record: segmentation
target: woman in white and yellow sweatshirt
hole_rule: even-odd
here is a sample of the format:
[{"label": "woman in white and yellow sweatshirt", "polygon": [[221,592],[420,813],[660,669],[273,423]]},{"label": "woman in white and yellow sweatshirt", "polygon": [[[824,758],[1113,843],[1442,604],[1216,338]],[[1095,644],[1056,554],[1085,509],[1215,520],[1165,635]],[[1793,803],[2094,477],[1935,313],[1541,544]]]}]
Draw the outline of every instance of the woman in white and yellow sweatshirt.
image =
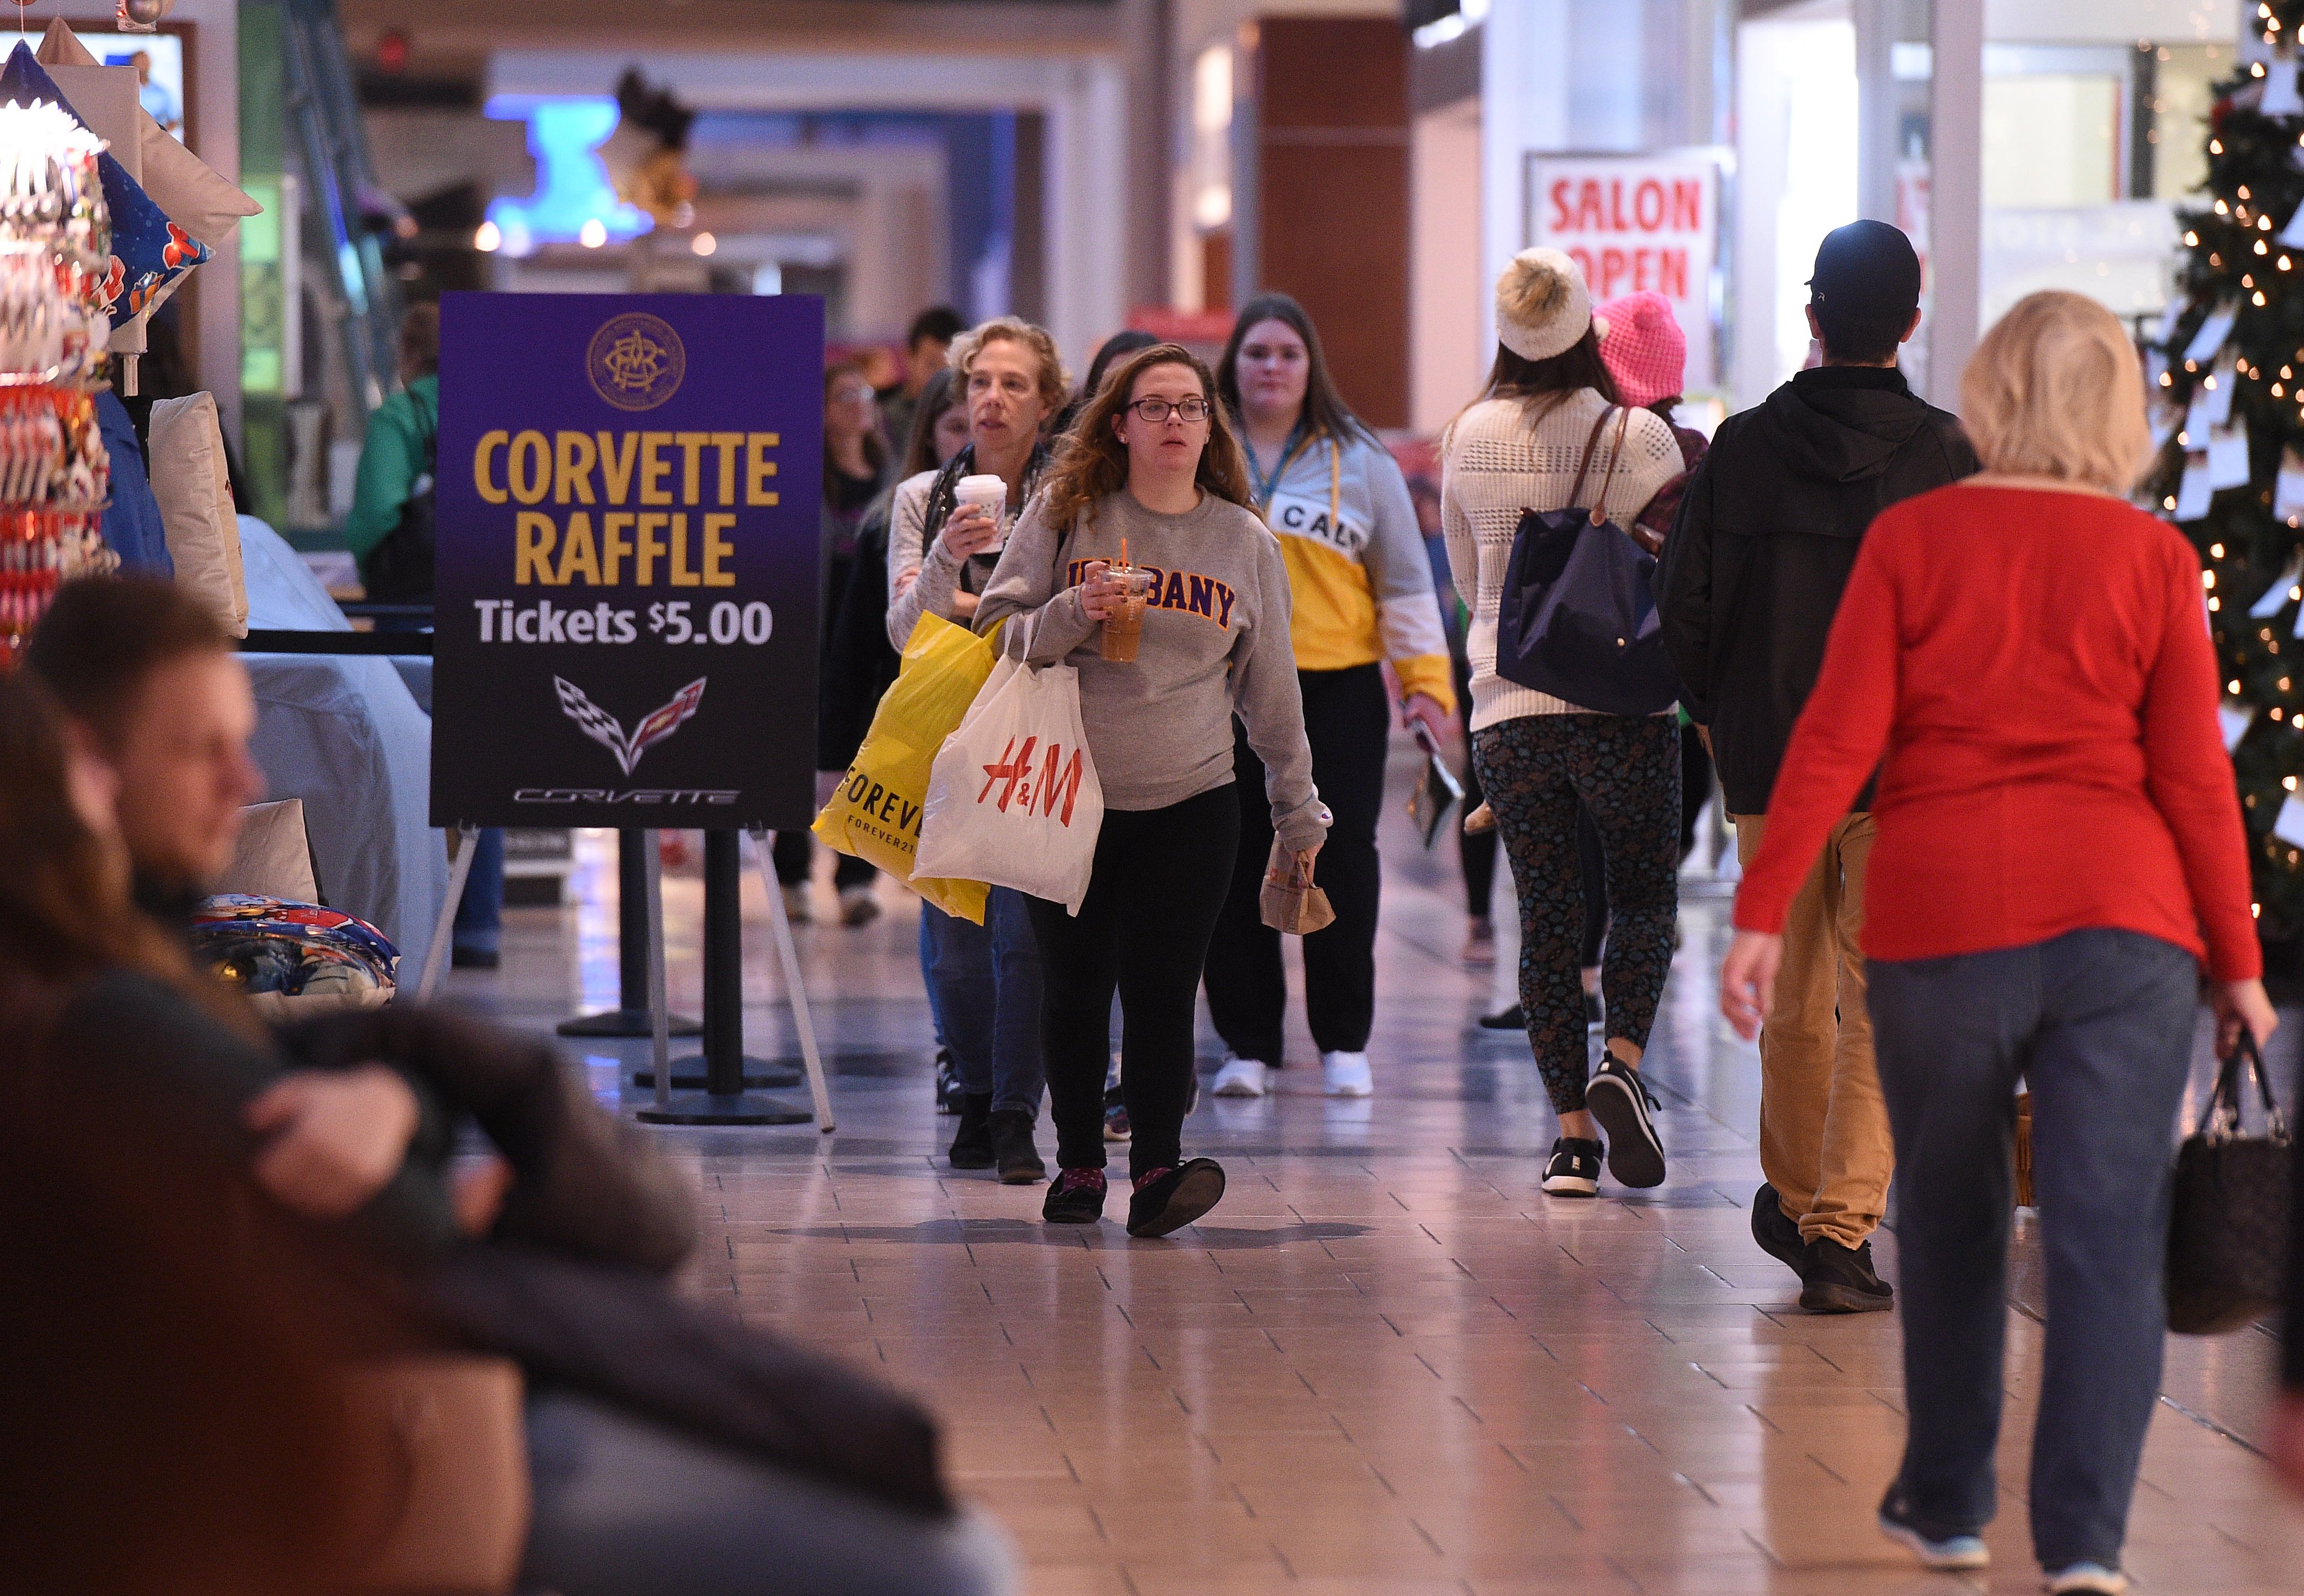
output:
[{"label": "woman in white and yellow sweatshirt", "polygon": [[[1453,712],[1453,672],[1424,543],[1402,474],[1387,450],[1345,407],[1333,385],[1312,322],[1292,297],[1266,293],[1244,307],[1217,370],[1218,389],[1244,436],[1257,507],[1279,541],[1292,589],[1292,638],[1317,786],[1334,815],[1317,878],[1337,915],[1334,925],[1304,939],[1308,1018],[1331,1095],[1366,1096],[1373,1089],[1368,1059],[1380,874],[1376,842],[1393,714],[1382,668],[1389,661],[1403,697],[1402,713],[1442,737]],[[1233,884],[1209,952],[1205,978],[1213,1019],[1228,1053],[1213,1087],[1220,1095],[1262,1096],[1267,1068],[1280,1066],[1286,995],[1278,935],[1261,923],[1258,898],[1271,841],[1262,769],[1244,737],[1235,737],[1235,765],[1244,821]]]}]

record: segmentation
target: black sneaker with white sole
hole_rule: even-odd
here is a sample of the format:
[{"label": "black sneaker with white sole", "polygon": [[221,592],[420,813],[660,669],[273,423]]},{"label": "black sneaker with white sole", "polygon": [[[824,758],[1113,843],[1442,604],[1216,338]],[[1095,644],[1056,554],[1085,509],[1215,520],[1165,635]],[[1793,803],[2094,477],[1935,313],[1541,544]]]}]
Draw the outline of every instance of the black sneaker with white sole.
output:
[{"label": "black sneaker with white sole", "polygon": [[1662,1106],[1641,1081],[1639,1071],[1610,1054],[1588,1085],[1586,1106],[1605,1132],[1608,1170],[1619,1182],[1630,1187],[1643,1188],[1659,1186],[1666,1177],[1664,1153],[1650,1117],[1650,1109]]},{"label": "black sneaker with white sole", "polygon": [[1798,1223],[1784,1213],[1778,1194],[1771,1183],[1763,1183],[1754,1194],[1751,1213],[1751,1231],[1756,1243],[1770,1255],[1797,1273],[1802,1272],[1806,1245]]},{"label": "black sneaker with white sole", "polygon": [[1588,1197],[1596,1195],[1604,1153],[1603,1144],[1597,1141],[1563,1136],[1556,1138],[1540,1185],[1546,1195],[1576,1197]]}]

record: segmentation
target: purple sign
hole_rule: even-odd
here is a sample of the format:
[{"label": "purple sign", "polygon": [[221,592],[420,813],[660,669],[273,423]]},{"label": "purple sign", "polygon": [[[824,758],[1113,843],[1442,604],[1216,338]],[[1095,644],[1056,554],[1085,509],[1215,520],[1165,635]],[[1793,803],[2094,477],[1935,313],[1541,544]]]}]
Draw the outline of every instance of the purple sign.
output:
[{"label": "purple sign", "polygon": [[823,305],[809,297],[449,293],[442,308],[431,821],[436,824],[798,829],[812,818],[821,566]]}]

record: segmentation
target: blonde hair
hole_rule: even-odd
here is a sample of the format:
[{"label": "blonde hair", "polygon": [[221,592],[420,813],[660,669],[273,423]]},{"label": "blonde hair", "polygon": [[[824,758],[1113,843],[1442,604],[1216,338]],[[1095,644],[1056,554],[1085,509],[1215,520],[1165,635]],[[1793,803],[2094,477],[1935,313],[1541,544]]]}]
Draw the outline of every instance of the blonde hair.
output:
[{"label": "blonde hair", "polygon": [[2152,453],[2139,362],[2127,331],[2108,308],[2081,294],[2044,290],[2021,299],[1985,334],[1964,371],[1961,389],[1963,422],[1986,470],[1995,473],[2043,476],[2093,486],[2125,496]]},{"label": "blonde hair", "polygon": [[1038,393],[1050,416],[1062,409],[1070,398],[1071,381],[1054,338],[1045,329],[1010,315],[992,318],[961,334],[951,346],[947,359],[958,380],[963,400],[970,367],[977,354],[988,344],[1004,340],[1023,344],[1034,354],[1038,369]]}]

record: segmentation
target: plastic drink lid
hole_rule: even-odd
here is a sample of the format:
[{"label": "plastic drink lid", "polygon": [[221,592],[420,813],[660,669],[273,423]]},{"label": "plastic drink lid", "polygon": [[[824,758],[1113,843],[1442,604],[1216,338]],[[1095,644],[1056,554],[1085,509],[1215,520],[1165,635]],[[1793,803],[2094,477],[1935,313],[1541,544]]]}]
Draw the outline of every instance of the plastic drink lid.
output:
[{"label": "plastic drink lid", "polygon": [[978,474],[962,477],[955,486],[955,495],[961,502],[980,503],[995,503],[1004,502],[1007,496],[1007,487],[1004,479],[995,474]]}]

